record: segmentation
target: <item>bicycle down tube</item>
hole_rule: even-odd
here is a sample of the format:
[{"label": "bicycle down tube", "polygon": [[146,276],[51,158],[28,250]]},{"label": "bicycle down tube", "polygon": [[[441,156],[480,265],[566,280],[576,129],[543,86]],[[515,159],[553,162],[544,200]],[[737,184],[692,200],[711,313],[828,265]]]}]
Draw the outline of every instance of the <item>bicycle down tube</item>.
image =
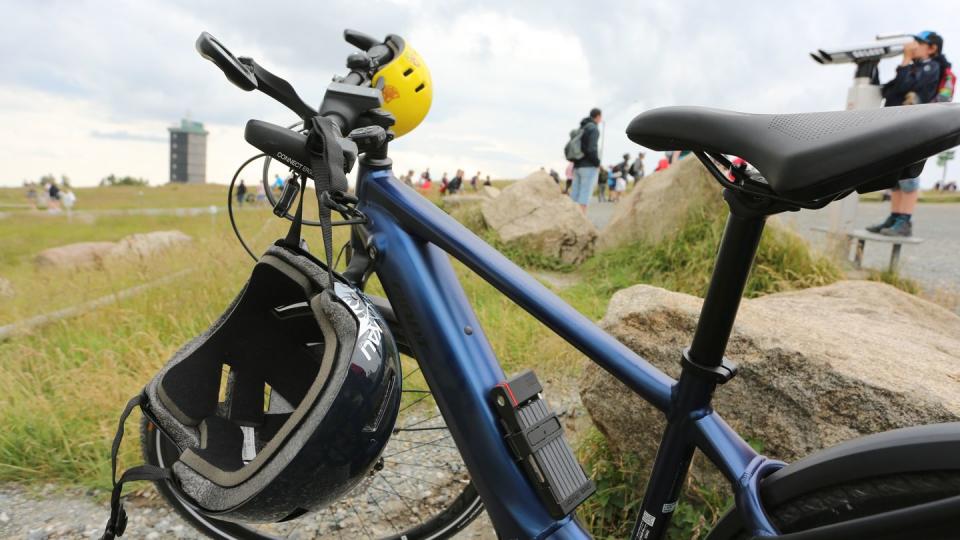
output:
[{"label": "bicycle down tube", "polygon": [[[395,312],[421,363],[422,370],[499,536],[503,538],[585,538],[589,535],[571,518],[552,519],[506,447],[488,398],[491,389],[506,378],[453,270],[448,254],[462,263],[666,415],[668,424],[659,454],[671,455],[683,449],[680,458],[657,464],[651,479],[651,486],[657,477],[682,479],[686,474],[693,448],[700,448],[733,484],[744,520],[759,534],[776,534],[759,505],[757,469],[766,474],[772,463],[752,450],[709,406],[712,387],[680,392],[677,382],[660,371],[604,331],[432,203],[395,179],[387,165],[372,169],[364,159],[359,169],[357,191],[363,212],[368,216],[365,250],[375,262],[375,268]],[[643,538],[660,539],[672,512],[667,495],[663,497],[655,536],[648,533]]]}]

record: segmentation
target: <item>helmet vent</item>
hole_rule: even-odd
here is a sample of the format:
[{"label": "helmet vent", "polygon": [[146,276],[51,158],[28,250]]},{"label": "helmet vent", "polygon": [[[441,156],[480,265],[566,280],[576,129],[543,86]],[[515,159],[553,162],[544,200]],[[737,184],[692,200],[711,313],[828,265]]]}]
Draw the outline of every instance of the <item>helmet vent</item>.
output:
[{"label": "helmet vent", "polygon": [[414,91],[417,92],[419,92],[425,88],[425,84],[423,83],[422,83],[416,87]]},{"label": "helmet vent", "polygon": [[403,76],[406,77],[413,73],[413,68],[408,68],[403,72]]},{"label": "helmet vent", "polygon": [[219,403],[225,403],[227,399],[227,394],[229,386],[230,366],[224,363],[221,367],[221,371],[218,400]]}]

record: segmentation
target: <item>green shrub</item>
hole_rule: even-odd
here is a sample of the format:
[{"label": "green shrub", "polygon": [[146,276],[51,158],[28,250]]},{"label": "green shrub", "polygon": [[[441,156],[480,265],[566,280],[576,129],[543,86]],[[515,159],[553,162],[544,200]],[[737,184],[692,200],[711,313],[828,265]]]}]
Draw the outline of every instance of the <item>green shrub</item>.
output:
[{"label": "green shrub", "polygon": [[917,282],[909,278],[904,277],[895,272],[886,271],[870,270],[867,277],[868,280],[886,283],[911,294],[918,295],[921,293],[921,288]]},{"label": "green shrub", "polygon": [[[713,215],[701,210],[692,212],[684,226],[671,237],[656,243],[640,242],[597,254],[582,265],[579,271],[585,276],[578,295],[599,299],[607,299],[616,291],[636,284],[643,283],[702,297],[707,289],[725,222],[725,216]],[[838,266],[827,258],[812,252],[802,238],[788,229],[772,224],[765,230],[745,293],[748,298],[780,291],[826,285],[842,278],[842,272]]]},{"label": "green shrub", "polygon": [[[600,432],[591,428],[581,439],[577,450],[578,458],[587,473],[596,485],[597,490],[577,511],[578,517],[596,539],[615,539],[628,538],[636,521],[649,471],[638,457],[628,454],[624,455],[614,454],[610,449],[606,440]],[[682,497],[674,513],[667,535],[668,540],[696,540],[704,537],[732,503],[732,498],[697,485],[688,478]]]}]

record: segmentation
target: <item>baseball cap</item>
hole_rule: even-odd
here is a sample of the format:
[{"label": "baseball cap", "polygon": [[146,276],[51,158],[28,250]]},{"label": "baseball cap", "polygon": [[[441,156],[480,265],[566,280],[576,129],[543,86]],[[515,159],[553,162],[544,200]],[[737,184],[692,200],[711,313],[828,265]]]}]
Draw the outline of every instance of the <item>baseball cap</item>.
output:
[{"label": "baseball cap", "polygon": [[943,53],[943,37],[933,31],[926,30],[914,35],[915,40],[932,45],[936,45],[938,49],[938,53]]}]

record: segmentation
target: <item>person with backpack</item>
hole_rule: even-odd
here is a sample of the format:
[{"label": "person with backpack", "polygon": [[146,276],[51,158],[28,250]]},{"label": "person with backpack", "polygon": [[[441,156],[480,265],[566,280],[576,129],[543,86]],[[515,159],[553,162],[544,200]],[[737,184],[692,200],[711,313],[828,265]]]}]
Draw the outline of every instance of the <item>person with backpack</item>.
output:
[{"label": "person with backpack", "polygon": [[247,188],[243,179],[242,178],[239,185],[237,188],[236,195],[236,199],[239,206],[242,206],[244,201],[247,193]]},{"label": "person with backpack", "polygon": [[449,180],[446,172],[444,172],[441,179],[440,194],[442,195],[446,194],[449,184]]},{"label": "person with backpack", "polygon": [[[914,41],[905,45],[901,64],[897,67],[895,78],[882,86],[882,93],[885,107],[929,103],[937,101],[941,94],[941,84],[946,77],[949,88],[943,88],[945,98],[952,99],[953,83],[950,65],[943,56],[943,39],[937,32],[925,31],[914,36]],[[888,236],[912,236],[912,218],[919,196],[919,178],[902,179],[892,187],[891,204],[891,214],[881,223],[867,227],[868,231]]]},{"label": "person with backpack", "polygon": [[580,206],[581,210],[585,215],[594,184],[598,182],[600,164],[599,149],[599,130],[598,125],[602,120],[602,111],[598,108],[592,108],[587,117],[582,120],[578,129],[572,132],[570,139],[565,147],[565,158],[574,163],[574,176],[570,191],[571,198]]},{"label": "person with backpack", "polygon": [[629,173],[633,180],[635,186],[638,182],[645,174],[643,159],[645,155],[642,152],[638,154],[637,158],[630,167]]},{"label": "person with backpack", "polygon": [[623,156],[623,161],[613,166],[613,172],[618,173],[625,175],[628,173],[630,167],[629,156],[626,152]]},{"label": "person with backpack", "polygon": [[458,169],[455,174],[455,175],[449,182],[447,189],[447,194],[451,195],[459,192],[462,186],[465,173],[463,169]]}]

